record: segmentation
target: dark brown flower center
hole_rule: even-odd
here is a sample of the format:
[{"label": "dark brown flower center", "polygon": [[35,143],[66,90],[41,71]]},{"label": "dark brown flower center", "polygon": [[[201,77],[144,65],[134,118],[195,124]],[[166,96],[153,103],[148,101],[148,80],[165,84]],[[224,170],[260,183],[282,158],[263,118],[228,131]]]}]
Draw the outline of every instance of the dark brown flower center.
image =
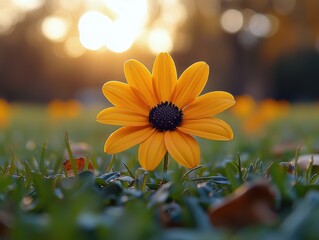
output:
[{"label": "dark brown flower center", "polygon": [[176,129],[176,127],[180,126],[181,122],[182,122],[183,114],[182,110],[181,110],[171,102],[165,101],[167,102],[163,102],[152,108],[149,114],[149,121],[153,126],[153,127],[159,131],[170,131]]}]

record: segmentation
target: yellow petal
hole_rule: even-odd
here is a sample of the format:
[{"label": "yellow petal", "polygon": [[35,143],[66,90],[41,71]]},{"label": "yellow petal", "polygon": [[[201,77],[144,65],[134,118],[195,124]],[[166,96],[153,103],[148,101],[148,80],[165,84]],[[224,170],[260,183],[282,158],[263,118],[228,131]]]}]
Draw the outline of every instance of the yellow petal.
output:
[{"label": "yellow petal", "polygon": [[154,106],[158,103],[153,90],[153,86],[151,73],[148,70],[143,64],[138,61],[133,59],[125,62],[124,67],[125,76],[129,85],[130,85],[132,90],[138,98],[140,98],[146,105],[150,107],[150,108]]},{"label": "yellow petal", "polygon": [[174,92],[172,98],[172,102],[181,109],[183,108],[193,101],[201,92],[205,86],[208,78],[209,70],[209,66],[204,62],[197,62],[192,65],[186,69],[180,77],[178,81]]},{"label": "yellow petal", "polygon": [[205,118],[210,117],[219,113],[227,109],[233,105],[235,104],[235,102],[234,97],[230,94],[226,92],[220,91],[213,91],[215,92],[210,92],[201,96],[197,97],[193,102],[184,109],[183,110],[183,119],[194,119]]},{"label": "yellow petal", "polygon": [[147,108],[142,101],[137,98],[133,92],[128,84],[122,82],[114,81],[109,81],[103,85],[102,91],[105,97],[114,105],[120,107],[125,107],[125,108],[134,110],[144,115],[148,115],[148,110]]},{"label": "yellow petal", "polygon": [[169,131],[165,132],[165,134],[164,139],[166,148],[171,156],[180,164],[188,168],[192,168],[198,166],[200,159],[200,151],[199,146],[195,139],[191,136],[182,132],[176,130],[174,131]]},{"label": "yellow petal", "polygon": [[233,137],[233,132],[231,128],[227,123],[222,120],[215,118],[204,118],[206,119],[188,120],[183,120],[182,125],[177,129],[187,134],[209,139],[214,140],[223,140],[221,141],[231,140]]},{"label": "yellow petal", "polygon": [[167,53],[160,53],[155,60],[152,72],[154,84],[159,102],[171,101],[171,97],[176,84],[177,76],[175,64],[171,56]]},{"label": "yellow petal", "polygon": [[111,134],[107,140],[104,146],[104,151],[109,154],[114,154],[128,149],[144,141],[149,137],[150,137],[155,130],[154,128],[150,127],[136,127],[126,126],[128,127],[124,127],[120,128]]},{"label": "yellow petal", "polygon": [[111,107],[103,110],[97,115],[97,119],[96,120],[101,123],[106,124],[124,126],[145,126],[149,124],[148,118],[149,117],[138,114],[137,113],[130,110],[125,109],[116,107]]},{"label": "yellow petal", "polygon": [[146,170],[151,171],[155,169],[159,164],[163,158],[167,150],[166,149],[164,142],[164,134],[163,132],[155,131],[152,136],[151,136],[143,142],[140,144],[138,154],[139,162],[142,167]]}]

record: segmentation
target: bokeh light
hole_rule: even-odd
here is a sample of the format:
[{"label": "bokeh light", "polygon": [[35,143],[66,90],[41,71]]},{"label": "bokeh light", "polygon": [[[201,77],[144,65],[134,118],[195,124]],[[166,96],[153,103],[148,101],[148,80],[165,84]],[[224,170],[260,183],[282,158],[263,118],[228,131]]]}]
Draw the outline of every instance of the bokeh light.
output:
[{"label": "bokeh light", "polygon": [[162,20],[169,24],[170,27],[174,26],[179,25],[185,22],[187,18],[187,10],[185,5],[184,5],[179,1],[175,0],[175,1],[170,0],[168,1],[163,1],[161,16]]},{"label": "bokeh light", "polygon": [[129,0],[115,0],[117,1],[111,0],[105,0],[103,1],[105,5],[105,6],[111,10],[115,14],[117,18],[125,18],[133,20],[136,23],[142,23],[142,26],[145,21],[146,16],[147,18],[148,2],[145,0],[137,0],[133,1]]},{"label": "bokeh light", "polygon": [[[94,89],[99,82],[111,74],[123,79],[120,64],[126,58],[135,58],[148,61],[152,56],[164,51],[172,53],[176,58],[182,58],[181,65],[185,65],[192,58],[204,60],[219,71],[210,77],[220,80],[214,82],[217,88],[228,88],[238,94],[248,93],[259,99],[269,94],[281,97],[280,83],[284,81],[291,83],[289,71],[281,73],[278,69],[295,62],[288,59],[299,56],[307,62],[310,58],[317,59],[319,50],[318,31],[319,19],[316,10],[319,6],[319,2],[315,0],[304,1],[288,0],[244,1],[200,0],[67,0],[0,0],[0,43],[3,50],[2,55],[0,80],[4,83],[2,97],[10,99],[10,96],[24,96],[29,99],[41,99],[47,102],[57,91],[66,98],[69,90],[75,96],[82,96],[82,92],[88,91],[86,87]],[[42,89],[54,83],[54,88],[47,89],[47,94],[41,93],[30,94],[14,87],[33,80],[38,87],[43,83]],[[317,79],[317,73],[314,66],[314,71],[306,71],[310,76],[299,75],[306,79]],[[112,68],[105,67],[103,62],[107,57],[112,59]],[[252,68],[254,73],[248,73],[249,66],[257,63],[261,65]],[[236,79],[240,84],[233,86],[232,79]],[[296,86],[298,82],[297,77],[293,76]],[[67,90],[66,82],[72,85]],[[75,73],[73,69],[81,69]],[[300,95],[300,87],[296,87]],[[73,87],[76,80],[77,87]],[[281,65],[280,61],[287,62]],[[309,66],[308,62],[303,66]],[[309,87],[310,91],[315,88]]]},{"label": "bokeh light", "polygon": [[258,37],[265,37],[269,34],[270,34],[272,27],[271,22],[267,16],[259,13],[252,16],[249,22],[249,29],[253,35],[257,36]]},{"label": "bokeh light", "polygon": [[121,19],[114,21],[111,26],[109,33],[109,37],[106,44],[107,48],[112,51],[118,53],[123,52],[129,49],[132,45],[135,39],[135,35],[134,31],[130,31],[130,27],[129,24]]},{"label": "bokeh light", "polygon": [[35,10],[39,8],[43,5],[44,1],[45,0],[12,0],[13,4],[14,4],[18,7],[24,10],[25,11],[30,11]]},{"label": "bokeh light", "polygon": [[72,36],[74,37],[69,37],[66,41],[64,45],[64,49],[67,55],[70,57],[76,58],[79,57],[85,53],[85,49],[84,48],[79,40],[80,39],[76,36]]},{"label": "bokeh light", "polygon": [[56,0],[59,2],[57,2],[60,7],[65,10],[70,11],[75,11],[79,9],[80,9],[82,1],[76,0]]},{"label": "bokeh light", "polygon": [[243,19],[243,14],[239,11],[235,9],[228,9],[222,14],[221,19],[221,25],[223,29],[227,32],[231,33],[235,33],[239,31],[242,28],[244,20]]},{"label": "bokeh light", "polygon": [[136,39],[142,32],[147,20],[147,11],[148,5],[146,0],[136,0],[138,1],[122,0],[115,1],[111,0],[104,0],[105,7],[110,10],[114,17],[110,27],[108,37],[106,41],[106,45],[109,50],[119,53],[128,50],[132,45]]},{"label": "bokeh light", "polygon": [[66,36],[69,26],[68,21],[65,19],[61,17],[57,16],[47,16],[43,21],[41,25],[41,29],[44,36],[49,39],[49,40],[58,42],[64,40],[64,39]]},{"label": "bokeh light", "polygon": [[290,13],[294,8],[295,6],[296,0],[273,0],[273,6],[276,11],[281,14],[286,15]]},{"label": "bokeh light", "polygon": [[24,16],[24,13],[22,16],[19,12],[19,11],[16,6],[12,5],[7,5],[1,6],[1,3],[0,6],[0,35],[8,35],[12,32],[14,28],[16,23],[20,21]]},{"label": "bokeh light", "polygon": [[80,41],[84,47],[90,50],[97,50],[101,48],[102,46],[106,45],[108,36],[109,36],[109,30],[112,22],[110,18],[103,14],[99,12],[95,11],[89,11],[82,15],[79,21],[78,27],[80,36]]},{"label": "bokeh light", "polygon": [[171,51],[173,47],[173,43],[171,38],[169,34],[165,29],[158,28],[151,31],[148,36],[148,45],[151,51],[156,54],[163,51],[168,52],[170,52]]}]

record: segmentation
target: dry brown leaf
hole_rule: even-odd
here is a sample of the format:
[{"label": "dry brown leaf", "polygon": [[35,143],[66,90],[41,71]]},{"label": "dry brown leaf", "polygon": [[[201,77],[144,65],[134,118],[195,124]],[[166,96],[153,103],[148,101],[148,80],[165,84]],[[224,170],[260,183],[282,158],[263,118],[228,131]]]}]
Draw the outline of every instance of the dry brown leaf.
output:
[{"label": "dry brown leaf", "polygon": [[[297,162],[299,169],[304,170],[306,170],[308,168],[311,161],[312,159],[313,161],[312,165],[315,166],[319,166],[319,154],[307,154],[305,155],[300,155],[298,158]],[[295,166],[295,161],[293,158],[290,162],[293,167]]]},{"label": "dry brown leaf", "polygon": [[[74,159],[77,171],[79,173],[84,171],[84,169],[86,161],[83,157],[79,157]],[[66,160],[63,162],[63,166],[65,169],[68,177],[74,177],[75,175],[73,170],[72,165],[70,160]],[[94,168],[91,162],[89,162],[88,165],[88,170],[94,173]]]},{"label": "dry brown leaf", "polygon": [[274,211],[273,212],[275,201],[275,195],[267,182],[256,183],[251,186],[245,185],[241,186],[234,194],[224,201],[221,205],[209,209],[209,216],[212,224],[217,227],[221,227],[234,229],[242,227],[249,225],[260,224],[270,224],[274,223],[276,219],[276,215]]},{"label": "dry brown leaf", "polygon": [[[302,170],[307,170],[309,166],[311,161],[313,161],[312,164],[313,167],[319,168],[319,154],[307,154],[303,155],[300,155],[297,160],[297,164],[299,169]],[[289,170],[287,171],[291,173],[294,171],[295,167],[295,163],[296,163],[295,159],[290,160],[292,161],[286,162],[281,162],[280,165],[283,166]]]}]

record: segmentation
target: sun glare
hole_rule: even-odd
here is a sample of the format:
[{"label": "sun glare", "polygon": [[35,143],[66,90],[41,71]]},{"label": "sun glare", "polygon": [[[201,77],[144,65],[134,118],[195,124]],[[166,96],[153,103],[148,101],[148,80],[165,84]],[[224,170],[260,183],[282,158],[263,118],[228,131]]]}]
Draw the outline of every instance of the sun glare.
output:
[{"label": "sun glare", "polygon": [[[41,8],[48,10],[53,13],[48,16],[44,16],[38,23],[39,31],[44,37],[53,42],[62,43],[64,53],[61,55],[67,55],[71,57],[80,57],[85,51],[85,49],[96,51],[104,48],[117,53],[128,51],[135,44],[145,44],[153,53],[157,53],[161,51],[172,51],[173,43],[177,38],[177,29],[186,21],[189,14],[185,4],[178,0],[167,0],[157,3],[147,0],[52,0],[49,5],[43,0],[6,0],[4,5],[0,6],[0,35],[9,34],[14,31],[16,24],[21,21],[25,17],[27,12]],[[156,14],[155,17],[150,18],[155,10]]]},{"label": "sun glare", "polygon": [[112,22],[110,18],[103,14],[99,12],[94,11],[90,11],[82,15],[79,21],[78,26],[79,31],[80,35],[80,41],[82,45],[86,48],[90,50],[97,50],[106,45],[108,37],[109,30]]},{"label": "sun glare", "polygon": [[141,0],[132,1],[126,0],[118,0],[116,1],[104,0],[103,3],[107,9],[110,17],[100,12],[92,11],[85,13],[80,19],[78,26],[80,34],[80,43],[86,48],[92,50],[97,50],[105,46],[110,50],[114,52],[123,52],[129,49],[142,31],[147,19],[147,0]]},{"label": "sun glare", "polygon": [[126,21],[119,20],[115,20],[112,24],[110,31],[110,36],[107,43],[107,48],[112,51],[115,52],[119,52],[117,53],[123,52],[129,49],[132,45],[134,41],[136,36],[134,31],[130,31],[130,27]]}]

